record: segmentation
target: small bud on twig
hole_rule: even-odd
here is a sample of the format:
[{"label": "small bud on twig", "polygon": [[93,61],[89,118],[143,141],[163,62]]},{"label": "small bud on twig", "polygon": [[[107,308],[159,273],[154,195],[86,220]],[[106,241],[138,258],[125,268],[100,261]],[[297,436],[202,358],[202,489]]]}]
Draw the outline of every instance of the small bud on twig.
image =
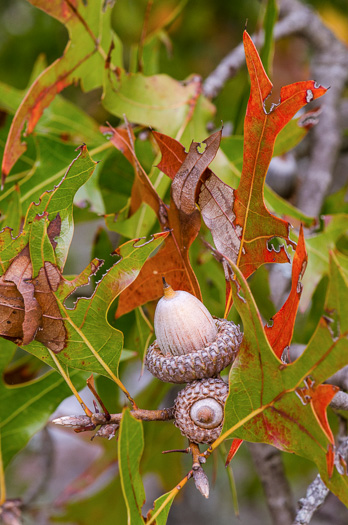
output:
[{"label": "small bud on twig", "polygon": [[70,427],[75,428],[91,428],[91,418],[87,416],[83,415],[72,415],[70,416],[64,416],[53,420],[52,422],[58,425]]},{"label": "small bud on twig", "polygon": [[193,470],[193,476],[196,487],[206,499],[209,497],[209,485],[208,478],[202,467],[200,467]]}]

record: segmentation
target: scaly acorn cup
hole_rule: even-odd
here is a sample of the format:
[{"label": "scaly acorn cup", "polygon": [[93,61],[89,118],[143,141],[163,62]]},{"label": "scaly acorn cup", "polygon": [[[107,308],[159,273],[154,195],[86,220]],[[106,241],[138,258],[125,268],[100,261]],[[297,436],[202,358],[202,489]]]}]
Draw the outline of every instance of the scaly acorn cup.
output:
[{"label": "scaly acorn cup", "polygon": [[145,365],[152,374],[164,382],[183,383],[189,382],[199,379],[213,377],[217,375],[225,368],[234,361],[239,349],[242,339],[242,334],[238,326],[231,322],[224,319],[214,319],[204,305],[194,296],[184,291],[175,291],[164,281],[164,295],[159,301],[156,307],[154,325],[157,338],[147,351]]},{"label": "scaly acorn cup", "polygon": [[190,441],[198,444],[203,443],[210,444],[218,438],[221,432],[224,418],[224,406],[227,398],[229,387],[221,378],[209,378],[192,382],[179,392],[174,404],[174,408],[175,426],[179,428],[182,434],[187,437]]}]

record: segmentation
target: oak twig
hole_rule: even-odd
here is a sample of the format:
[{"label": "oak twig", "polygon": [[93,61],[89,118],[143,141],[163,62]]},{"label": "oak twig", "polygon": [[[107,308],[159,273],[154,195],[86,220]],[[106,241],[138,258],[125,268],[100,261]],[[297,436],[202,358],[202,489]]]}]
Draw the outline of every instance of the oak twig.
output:
[{"label": "oak twig", "polygon": [[348,411],[348,394],[344,392],[340,391],[339,390],[330,403],[331,408],[338,410],[343,410]]},{"label": "oak twig", "polygon": [[[109,438],[114,437],[115,433],[111,430],[117,430],[122,418],[123,413],[114,414],[94,412],[90,417],[85,415],[78,415],[64,416],[51,421],[55,424],[74,428],[75,432],[80,432],[93,430],[99,426],[101,427],[96,434],[96,436]],[[166,421],[174,419],[174,413],[173,408],[164,408],[166,409],[154,410],[138,409],[130,411],[131,415],[137,419],[144,421]],[[102,427],[109,427],[105,430],[101,430]]]}]

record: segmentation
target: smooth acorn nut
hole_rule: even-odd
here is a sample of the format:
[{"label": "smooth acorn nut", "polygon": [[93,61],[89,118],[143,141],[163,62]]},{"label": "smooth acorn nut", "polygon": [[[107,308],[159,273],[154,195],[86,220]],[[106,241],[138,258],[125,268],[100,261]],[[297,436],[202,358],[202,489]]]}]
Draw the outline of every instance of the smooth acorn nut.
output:
[{"label": "smooth acorn nut", "polygon": [[212,398],[209,397],[195,402],[191,407],[190,412],[190,417],[199,427],[208,429],[215,428],[220,425],[223,419],[223,408],[219,402]]},{"label": "smooth acorn nut", "polygon": [[181,433],[194,443],[211,443],[217,439],[221,433],[224,416],[224,405],[226,401],[228,393],[228,386],[221,378],[209,378],[192,382],[179,392],[174,404],[174,409],[175,425],[180,429]]},{"label": "smooth acorn nut", "polygon": [[243,337],[238,325],[224,319],[213,318],[203,304],[193,296],[183,291],[175,291],[164,281],[164,297],[160,299],[156,308],[154,325],[157,339],[148,348],[145,359],[145,366],[156,377],[164,382],[181,383],[189,382],[199,379],[217,376],[221,371],[233,362],[237,355]]},{"label": "smooth acorn nut", "polygon": [[159,301],[156,308],[154,320],[154,327],[158,346],[164,355],[170,354],[176,356],[195,352],[203,348],[211,343],[215,340],[217,333],[217,328],[211,315],[202,302],[188,292],[180,290],[175,292],[170,285],[169,286],[163,278],[164,284],[164,295]]}]

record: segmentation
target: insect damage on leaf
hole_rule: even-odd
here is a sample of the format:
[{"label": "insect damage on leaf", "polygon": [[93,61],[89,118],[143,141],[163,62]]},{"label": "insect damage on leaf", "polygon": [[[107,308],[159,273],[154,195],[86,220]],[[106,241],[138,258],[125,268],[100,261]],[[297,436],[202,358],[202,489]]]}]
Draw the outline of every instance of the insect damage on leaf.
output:
[{"label": "insect damage on leaf", "polygon": [[[33,278],[33,265],[30,257],[29,244],[13,260],[7,270],[0,278],[2,294],[2,300],[0,306],[0,316],[1,336],[11,340],[19,345],[27,345],[34,340],[39,341],[47,347],[57,353],[63,350],[66,345],[67,334],[58,304],[54,294],[57,290],[62,279],[59,269],[49,261],[44,261],[37,276]],[[60,232],[60,214],[50,223],[47,234],[53,250],[57,244],[55,238]],[[93,267],[96,272],[100,263]],[[41,222],[45,217],[37,217]]]}]

